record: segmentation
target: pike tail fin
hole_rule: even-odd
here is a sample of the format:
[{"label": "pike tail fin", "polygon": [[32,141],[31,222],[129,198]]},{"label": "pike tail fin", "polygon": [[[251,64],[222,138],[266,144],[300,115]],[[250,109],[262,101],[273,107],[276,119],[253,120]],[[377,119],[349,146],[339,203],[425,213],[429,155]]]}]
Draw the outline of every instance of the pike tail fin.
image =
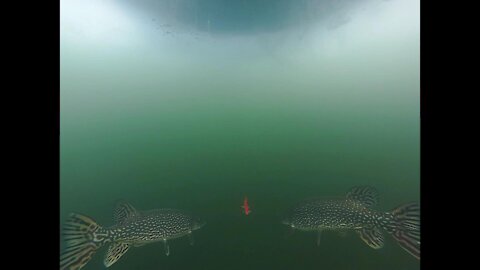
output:
[{"label": "pike tail fin", "polygon": [[89,262],[93,255],[105,242],[107,234],[101,232],[105,231],[92,219],[84,215],[72,213],[70,216],[64,226],[63,231],[64,238],[66,243],[66,247],[60,256],[60,270],[78,270],[85,266]]},{"label": "pike tail fin", "polygon": [[394,220],[394,227],[392,233],[392,235],[396,240],[400,246],[413,256],[418,259],[420,259],[420,207],[418,203],[409,203],[400,206],[393,210],[392,212]]}]

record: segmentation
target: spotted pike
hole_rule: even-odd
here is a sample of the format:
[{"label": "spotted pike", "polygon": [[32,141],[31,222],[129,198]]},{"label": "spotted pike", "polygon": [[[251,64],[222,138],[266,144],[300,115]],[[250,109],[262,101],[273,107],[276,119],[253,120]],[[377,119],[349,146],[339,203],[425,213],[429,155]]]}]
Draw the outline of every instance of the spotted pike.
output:
[{"label": "spotted pike", "polygon": [[370,208],[378,203],[378,193],[374,188],[366,186],[358,186],[353,188],[348,192],[346,197],[333,199],[315,199],[302,202],[292,209],[288,217],[281,222],[292,227],[291,228],[303,231],[317,231],[317,246],[320,242],[320,237],[323,230],[336,230],[340,231],[349,230],[355,230],[363,241],[372,248],[377,249],[384,247],[384,238],[381,229],[391,234],[401,247],[418,259],[420,259],[420,206],[416,203],[410,203],[402,205],[388,212],[379,212]]},{"label": "spotted pike", "polygon": [[130,247],[136,247],[155,242],[161,241],[164,243],[166,255],[169,255],[169,247],[167,240],[189,235],[193,245],[193,240],[192,231],[196,230],[205,225],[204,221],[196,217],[185,211],[173,209],[160,209],[145,211],[138,211],[131,205],[124,201],[118,201],[114,213],[114,225],[110,227],[101,227],[92,219],[84,215],[72,213],[63,228],[63,233],[66,243],[66,247],[60,257],[60,270],[78,270],[85,266],[89,261],[97,250],[103,246],[110,244],[104,259],[104,263],[106,267],[113,265],[123,255],[127,252]]}]

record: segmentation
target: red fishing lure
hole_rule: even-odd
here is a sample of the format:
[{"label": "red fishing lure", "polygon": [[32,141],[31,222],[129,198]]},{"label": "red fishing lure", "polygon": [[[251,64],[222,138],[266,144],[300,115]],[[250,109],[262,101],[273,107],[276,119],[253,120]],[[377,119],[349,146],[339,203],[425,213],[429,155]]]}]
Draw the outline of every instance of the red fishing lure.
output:
[{"label": "red fishing lure", "polygon": [[241,206],[244,210],[245,215],[249,215],[249,214],[251,211],[248,204],[248,199],[245,195],[244,201],[242,206]]}]

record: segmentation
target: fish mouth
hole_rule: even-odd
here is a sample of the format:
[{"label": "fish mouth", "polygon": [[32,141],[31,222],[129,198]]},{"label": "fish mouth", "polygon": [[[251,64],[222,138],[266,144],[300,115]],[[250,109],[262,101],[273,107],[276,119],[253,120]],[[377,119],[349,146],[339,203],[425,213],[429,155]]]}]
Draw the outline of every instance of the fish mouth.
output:
[{"label": "fish mouth", "polygon": [[291,226],[291,222],[289,218],[285,218],[283,219],[282,219],[281,223],[286,225]]},{"label": "fish mouth", "polygon": [[194,229],[199,229],[204,226],[206,225],[206,221],[202,220],[204,219],[196,218],[194,221]]}]

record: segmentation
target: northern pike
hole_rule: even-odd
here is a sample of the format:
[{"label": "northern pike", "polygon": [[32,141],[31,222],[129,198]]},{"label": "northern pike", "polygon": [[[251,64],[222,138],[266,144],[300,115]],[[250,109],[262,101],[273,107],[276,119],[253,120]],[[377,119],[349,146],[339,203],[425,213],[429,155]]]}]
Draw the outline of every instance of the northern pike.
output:
[{"label": "northern pike", "polygon": [[322,231],[329,230],[345,231],[346,230],[355,230],[363,241],[372,248],[377,249],[384,247],[384,238],[382,230],[384,230],[391,235],[401,247],[416,258],[420,260],[420,208],[419,204],[414,202],[401,205],[392,210],[387,212],[377,211],[371,208],[378,203],[378,192],[373,187],[365,186],[352,187],[345,197],[329,199],[314,199],[305,201],[300,203],[292,209],[288,217],[281,222],[294,229],[304,231],[317,231],[317,245],[319,245]]},{"label": "northern pike", "polygon": [[68,219],[64,226],[63,231],[64,238],[66,242],[66,247],[60,257],[60,270],[79,270],[87,264],[98,249],[109,244],[108,250],[104,259],[104,266],[109,267],[127,252],[130,247],[136,247],[160,241],[164,243],[166,255],[169,255],[169,247],[167,240],[189,235],[193,245],[193,239],[192,232],[199,229],[206,224],[204,221],[188,212],[182,210],[170,209],[158,209],[146,211],[137,211],[132,205],[122,200],[117,202],[114,213],[114,225],[110,227],[103,227],[97,224],[94,220],[87,216],[75,213],[70,214]]}]

